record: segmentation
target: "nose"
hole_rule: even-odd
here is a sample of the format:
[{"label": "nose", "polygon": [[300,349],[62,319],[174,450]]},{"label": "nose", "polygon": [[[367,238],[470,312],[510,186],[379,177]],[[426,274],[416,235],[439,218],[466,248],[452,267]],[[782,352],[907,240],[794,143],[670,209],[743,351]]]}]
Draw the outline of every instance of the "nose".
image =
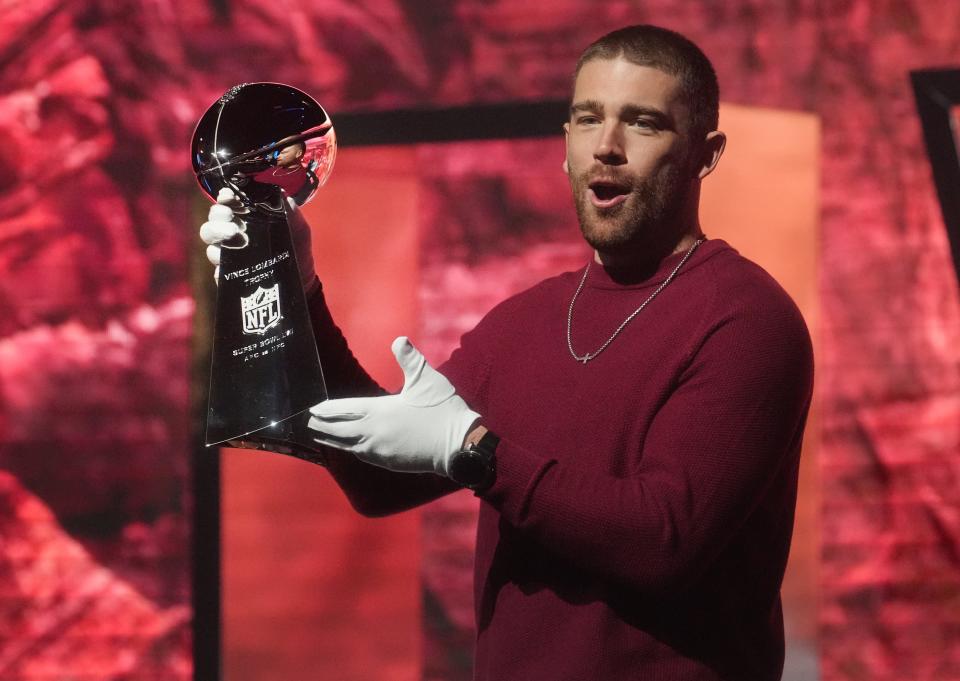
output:
[{"label": "nose", "polygon": [[603,127],[602,131],[593,155],[596,160],[606,165],[620,165],[626,163],[626,158],[621,129],[618,122],[607,122]]}]

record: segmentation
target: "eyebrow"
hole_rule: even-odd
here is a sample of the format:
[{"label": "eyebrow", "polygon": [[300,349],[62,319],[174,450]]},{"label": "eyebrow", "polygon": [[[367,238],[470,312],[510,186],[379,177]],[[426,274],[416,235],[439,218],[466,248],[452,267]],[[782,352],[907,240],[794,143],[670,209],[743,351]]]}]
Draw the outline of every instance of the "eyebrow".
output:
[{"label": "eyebrow", "polygon": [[[673,129],[674,126],[672,118],[665,112],[657,108],[648,106],[629,104],[623,107],[620,111],[620,116],[626,118],[636,118],[642,116],[646,116],[651,118],[661,126]],[[588,112],[587,113],[603,114],[605,108],[603,104],[597,100],[588,99],[571,104],[569,112],[571,117],[578,113]]]},{"label": "eyebrow", "polygon": [[583,112],[598,113],[602,113],[604,109],[603,104],[596,100],[585,100],[573,103],[570,107],[569,112],[571,116],[577,113]]}]

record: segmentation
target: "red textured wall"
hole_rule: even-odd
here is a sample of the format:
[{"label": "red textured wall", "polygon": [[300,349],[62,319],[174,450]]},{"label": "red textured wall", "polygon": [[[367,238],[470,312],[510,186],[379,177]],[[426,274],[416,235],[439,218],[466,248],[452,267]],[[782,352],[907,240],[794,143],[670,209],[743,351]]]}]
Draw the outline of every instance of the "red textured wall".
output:
[{"label": "red textured wall", "polygon": [[39,1],[7,4],[0,24],[0,420],[0,679],[189,679],[191,674],[187,441],[188,343],[194,306],[188,295],[183,245],[186,199],[171,203],[167,196],[184,182],[177,100],[162,108],[151,103],[156,89],[170,91],[154,32],[134,33],[137,22],[99,12],[96,4]]},{"label": "red textured wall", "polygon": [[[570,0],[547,3],[477,0],[328,2],[296,6],[257,0],[218,3],[31,0],[11,4],[0,21],[0,268],[0,391],[3,401],[0,465],[8,472],[3,486],[1,631],[21,632],[0,641],[0,676],[24,678],[33,663],[53,675],[82,650],[102,646],[101,679],[166,667],[165,678],[186,678],[186,638],[152,626],[137,628],[121,646],[93,636],[70,640],[69,617],[98,614],[73,586],[88,567],[121,598],[110,621],[151,611],[183,634],[182,609],[188,601],[184,516],[187,349],[191,305],[186,286],[186,252],[197,247],[189,207],[196,191],[187,171],[186,145],[193,123],[213,98],[235,82],[278,79],[312,92],[334,113],[347,109],[565,96],[577,50],[607,29],[635,20],[665,24],[691,35],[715,61],[726,102],[816,112],[822,120],[821,302],[823,343],[817,383],[823,410],[822,670],[824,679],[960,679],[960,518],[956,511],[960,442],[960,320],[957,289],[906,76],[908,69],[960,63],[960,3],[915,0],[767,1],[655,0],[643,3]],[[35,525],[51,530],[32,544],[37,552],[50,541],[65,562],[50,573],[38,568],[53,565],[11,553],[9,536],[30,536]],[[61,588],[72,597],[37,600]],[[37,621],[62,624],[37,630]]]}]

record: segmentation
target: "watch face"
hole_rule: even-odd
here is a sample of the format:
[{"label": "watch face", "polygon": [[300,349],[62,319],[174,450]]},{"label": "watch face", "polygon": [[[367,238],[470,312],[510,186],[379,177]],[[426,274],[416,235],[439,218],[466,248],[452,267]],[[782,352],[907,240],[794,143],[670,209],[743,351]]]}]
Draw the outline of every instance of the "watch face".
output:
[{"label": "watch face", "polygon": [[479,452],[472,450],[461,450],[454,457],[451,463],[450,476],[454,481],[460,484],[469,486],[478,484],[483,481],[488,471],[488,467],[482,456]]}]

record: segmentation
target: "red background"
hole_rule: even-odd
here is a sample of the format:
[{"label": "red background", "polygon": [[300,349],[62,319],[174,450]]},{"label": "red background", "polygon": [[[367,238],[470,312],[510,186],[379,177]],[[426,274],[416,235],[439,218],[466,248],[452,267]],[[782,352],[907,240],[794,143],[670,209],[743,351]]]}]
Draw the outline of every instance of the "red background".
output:
[{"label": "red background", "polygon": [[[193,123],[214,98],[234,83],[261,80],[288,82],[313,94],[331,111],[565,97],[575,56],[591,39],[621,24],[648,20],[683,31],[715,61],[725,102],[815,112],[822,123],[820,288],[822,344],[817,376],[823,419],[820,668],[824,679],[960,679],[960,513],[958,509],[960,390],[958,292],[909,90],[907,70],[960,62],[960,3],[913,0],[768,1],[532,2],[479,0],[320,2],[305,6],[258,0],[218,3],[31,0],[6,6],[0,29],[0,287],[0,391],[4,404],[0,445],[0,678],[59,678],[68,673],[108,679],[186,678],[190,675],[187,497],[189,335],[193,305],[187,277],[188,253],[196,253],[197,191],[187,167],[187,145]],[[408,678],[420,657],[409,652],[410,631],[382,630],[400,640],[387,667],[343,608],[332,608],[329,628],[359,647],[343,659],[363,658],[384,677]],[[349,579],[343,607],[375,621],[380,605],[364,591],[366,544],[351,543],[353,551],[335,563]],[[505,189],[480,186],[474,194],[484,205],[501,206]],[[408,538],[393,550],[408,553],[416,515],[395,521]],[[420,159],[427,172],[442,172],[435,158]],[[321,472],[316,471],[318,495],[330,493]],[[509,256],[509,244],[490,244]]]}]

